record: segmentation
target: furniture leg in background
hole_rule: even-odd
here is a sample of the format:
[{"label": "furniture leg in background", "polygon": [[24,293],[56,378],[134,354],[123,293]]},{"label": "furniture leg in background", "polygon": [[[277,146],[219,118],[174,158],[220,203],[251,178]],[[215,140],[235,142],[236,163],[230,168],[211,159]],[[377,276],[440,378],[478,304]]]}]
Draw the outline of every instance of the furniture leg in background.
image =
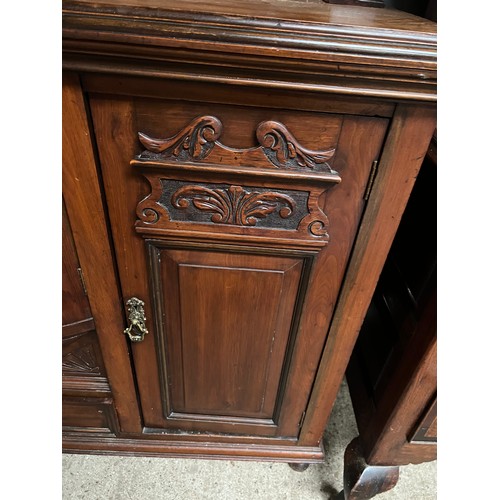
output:
[{"label": "furniture leg in background", "polygon": [[360,436],[347,445],[344,461],[344,490],[337,498],[366,499],[395,487],[398,479],[398,466],[435,460],[437,440],[437,378],[436,374],[437,354],[436,319],[437,314],[436,287],[436,185],[437,143],[434,135],[389,254],[348,366],[346,374]]}]

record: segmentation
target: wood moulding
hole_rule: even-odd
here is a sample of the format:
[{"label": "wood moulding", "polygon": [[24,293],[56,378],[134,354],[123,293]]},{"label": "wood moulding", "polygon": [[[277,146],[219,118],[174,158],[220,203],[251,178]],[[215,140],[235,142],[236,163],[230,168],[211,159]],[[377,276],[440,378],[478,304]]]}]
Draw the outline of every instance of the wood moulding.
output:
[{"label": "wood moulding", "polygon": [[247,6],[223,0],[211,6],[211,12],[200,12],[199,4],[187,1],[182,4],[148,2],[149,8],[142,2],[120,2],[113,0],[96,3],[81,1],[63,1],[63,64],[66,69],[155,76],[203,81],[213,78],[237,85],[282,86],[294,84],[301,89],[310,86],[310,90],[436,101],[436,25],[430,21],[390,9],[378,9],[375,18],[368,9],[322,3],[304,5],[273,1],[265,4],[266,15],[255,16],[256,4]]},{"label": "wood moulding", "polygon": [[63,436],[63,449],[65,453],[86,453],[90,451],[94,454],[130,456],[169,456],[173,458],[192,457],[203,459],[227,459],[269,461],[277,462],[320,463],[324,462],[324,452],[322,446],[298,446],[293,443],[289,445],[272,443],[264,444],[229,442],[209,440],[206,436],[203,441],[193,440],[181,440],[169,440],[163,437],[143,435],[141,438],[121,436],[111,437],[104,434],[94,436],[88,433],[76,432],[66,432]]}]

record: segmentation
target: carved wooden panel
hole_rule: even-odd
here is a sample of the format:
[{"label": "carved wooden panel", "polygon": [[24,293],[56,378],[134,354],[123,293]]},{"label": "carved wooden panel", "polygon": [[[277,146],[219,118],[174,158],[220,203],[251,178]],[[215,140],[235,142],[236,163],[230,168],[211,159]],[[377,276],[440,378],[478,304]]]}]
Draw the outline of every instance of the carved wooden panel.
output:
[{"label": "carved wooden panel", "polygon": [[162,139],[152,138],[143,133],[139,133],[139,139],[146,148],[137,158],[147,160],[172,160],[186,162],[198,162],[237,165],[241,166],[246,165],[264,168],[280,168],[294,170],[308,169],[314,172],[334,172],[328,162],[334,158],[335,148],[323,151],[312,151],[302,146],[284,124],[272,120],[261,122],[255,132],[259,147],[244,149],[230,148],[218,142],[222,132],[222,123],[218,118],[211,116],[201,116],[196,118],[173,137]]},{"label": "carved wooden panel", "polygon": [[151,194],[138,203],[136,212],[139,219],[136,226],[139,233],[165,235],[178,230],[199,231],[212,238],[232,240],[271,236],[286,240],[295,246],[324,246],[329,239],[328,228],[329,221],[321,207],[320,198],[324,191],[340,181],[340,176],[333,170],[328,162],[334,158],[335,148],[322,151],[313,151],[302,147],[283,123],[272,121],[261,122],[255,129],[259,147],[240,149],[229,148],[217,141],[222,131],[221,121],[212,116],[200,116],[172,137],[165,139],[153,139],[139,132],[139,139],[148,149],[131,162],[133,167],[139,168],[151,184]]},{"label": "carved wooden panel", "polygon": [[110,390],[96,333],[94,330],[78,334],[63,339],[62,354],[63,390],[65,394],[93,391],[106,392]]},{"label": "carved wooden panel", "polygon": [[163,192],[158,203],[165,207],[169,213],[171,220],[224,224],[240,226],[251,226],[277,228],[296,230],[300,222],[308,213],[307,205],[308,197],[307,193],[299,191],[260,188],[251,186],[242,187],[234,185],[222,184],[201,184],[190,182],[162,180]]},{"label": "carved wooden panel", "polygon": [[66,353],[62,359],[62,365],[64,373],[87,374],[93,374],[97,375],[101,374],[101,369],[98,362],[95,350],[92,344],[89,343]]},{"label": "carved wooden panel", "polygon": [[150,260],[151,286],[153,291],[159,366],[160,366],[164,427],[189,428],[203,421],[211,429],[230,423],[233,432],[252,432],[262,435],[279,435],[280,398],[287,382],[287,361],[291,353],[303,303],[312,257],[307,254],[265,251],[256,249],[223,247],[207,250],[201,245],[181,245],[153,240],[148,242]]},{"label": "carved wooden panel", "polygon": [[[168,98],[112,97],[93,93],[89,96],[124,301],[135,296],[144,301],[149,333],[142,342],[131,346],[140,397],[145,433],[175,437],[178,432],[228,433],[232,439],[242,435],[291,441],[298,439],[302,414],[307,407],[314,378],[359,221],[365,205],[364,196],[373,161],[377,159],[389,122],[385,119],[240,105],[233,105],[178,99],[170,93]],[[213,201],[193,193],[175,209],[171,196],[184,186],[189,191],[194,187],[226,192],[230,207],[237,206],[238,196],[231,201],[231,194],[278,192],[291,198],[296,205],[269,207],[263,217],[255,217],[255,225],[246,225],[235,217],[224,220],[226,211],[212,212]],[[301,146],[316,152],[336,150],[325,169],[295,166],[275,166],[265,154],[256,134],[260,122],[275,121],[285,125]],[[153,138],[173,138],[199,116],[217,117],[224,127],[215,141],[209,130],[194,135],[214,144],[206,150],[202,140],[200,152],[188,141],[160,152],[146,154],[137,134],[144,133]],[[265,388],[258,374],[265,373],[264,361],[278,351],[268,352],[270,328],[259,311],[281,311],[285,304],[292,309],[287,316],[293,323],[281,325],[274,342],[285,344],[284,355],[269,362],[278,372],[268,374]],[[261,347],[250,345],[248,363],[255,367],[244,380],[249,396],[245,404],[221,373],[247,366],[243,348],[250,337]],[[197,338],[209,351],[219,348],[228,355],[223,363],[212,353],[219,374],[207,373],[225,388],[211,397],[211,381],[202,377],[199,367],[207,361],[197,352]],[[178,355],[185,326],[193,319],[205,329],[198,339],[194,332],[186,337],[196,363],[189,363],[189,356]],[[218,270],[230,283],[239,275],[242,288],[248,276],[251,287],[237,292],[244,300],[233,298],[215,275]],[[217,336],[220,320],[224,326],[241,318],[245,335],[239,339],[239,328],[233,328],[235,336]],[[301,275],[289,286],[282,286],[282,296],[275,291],[277,276],[294,276],[300,267]],[[218,298],[231,304],[225,317],[216,322]],[[302,262],[287,273],[280,265],[283,258]],[[261,413],[257,402],[267,388],[278,387],[266,398]],[[190,396],[183,407],[181,383],[186,378]],[[259,269],[255,262],[255,256],[270,258],[267,267]],[[270,301],[264,299],[264,289],[254,284],[263,282],[272,290]],[[191,251],[204,256],[203,262],[191,263]],[[240,261],[220,264],[232,255]],[[235,154],[223,153],[216,141]],[[186,375],[178,363],[185,358]],[[302,217],[297,227],[292,214]],[[263,326],[248,332],[254,322]],[[190,296],[192,303],[182,309],[180,303],[187,303]],[[250,150],[259,159],[249,160]],[[248,308],[255,296],[251,317]],[[197,395],[197,382],[204,389]],[[159,253],[152,252],[150,239]],[[201,397],[198,407],[192,402]]]}]

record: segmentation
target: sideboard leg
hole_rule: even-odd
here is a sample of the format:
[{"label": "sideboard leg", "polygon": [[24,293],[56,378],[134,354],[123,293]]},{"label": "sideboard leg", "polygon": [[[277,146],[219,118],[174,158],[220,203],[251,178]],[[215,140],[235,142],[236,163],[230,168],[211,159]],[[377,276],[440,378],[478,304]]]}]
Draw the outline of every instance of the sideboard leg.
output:
[{"label": "sideboard leg", "polygon": [[359,438],[355,438],[347,447],[344,456],[344,476],[343,480],[344,490],[335,497],[335,500],[364,500],[372,498],[379,494],[390,490],[396,485],[399,478],[399,467],[393,466],[371,466],[367,464],[363,456],[363,452],[359,442]]},{"label": "sideboard leg", "polygon": [[306,470],[309,466],[311,464],[305,463],[291,463],[287,464],[295,471],[298,472],[302,472]]}]

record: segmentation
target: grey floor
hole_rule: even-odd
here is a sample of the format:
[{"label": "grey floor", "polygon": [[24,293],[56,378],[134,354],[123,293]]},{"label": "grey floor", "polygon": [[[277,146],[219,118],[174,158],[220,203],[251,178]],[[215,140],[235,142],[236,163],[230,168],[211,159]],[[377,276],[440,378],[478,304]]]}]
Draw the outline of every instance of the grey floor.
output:
[{"label": "grey floor", "polygon": [[[63,456],[63,500],[212,500],[330,500],[342,487],[343,452],[350,440],[358,434],[347,388],[343,383],[329,422],[325,437],[326,460],[324,464],[310,466],[305,472],[299,473],[292,471],[287,464],[232,461],[181,459],[112,457],[67,454]],[[400,479],[394,489],[375,498],[382,500],[436,500],[436,461],[417,465],[409,465],[400,468]]]}]

